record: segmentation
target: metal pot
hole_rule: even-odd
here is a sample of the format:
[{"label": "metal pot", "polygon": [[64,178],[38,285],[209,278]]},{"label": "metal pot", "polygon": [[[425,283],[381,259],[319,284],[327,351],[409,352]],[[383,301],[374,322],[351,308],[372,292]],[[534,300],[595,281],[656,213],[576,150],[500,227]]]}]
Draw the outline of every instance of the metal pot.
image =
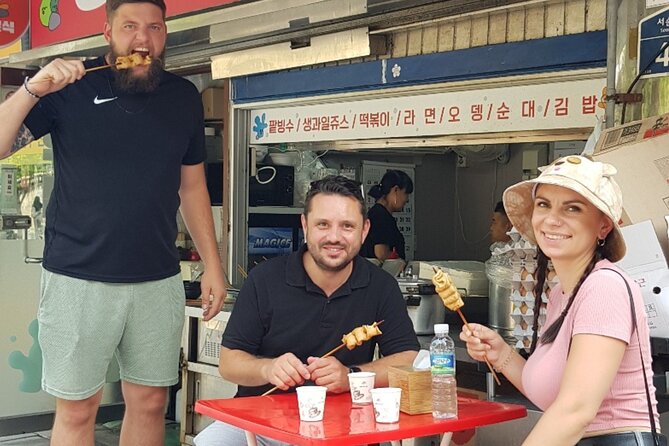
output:
[{"label": "metal pot", "polygon": [[515,323],[511,315],[513,307],[510,297],[512,290],[509,288],[491,281],[489,283],[489,299],[488,303],[489,317],[489,325],[504,338],[513,339],[512,333],[515,326]]},{"label": "metal pot", "polygon": [[429,281],[420,279],[406,278],[397,278],[398,284],[405,300],[407,304],[407,310],[415,331],[417,335],[427,335],[434,334],[434,324],[443,322],[445,318],[445,307],[436,292],[433,284]]}]

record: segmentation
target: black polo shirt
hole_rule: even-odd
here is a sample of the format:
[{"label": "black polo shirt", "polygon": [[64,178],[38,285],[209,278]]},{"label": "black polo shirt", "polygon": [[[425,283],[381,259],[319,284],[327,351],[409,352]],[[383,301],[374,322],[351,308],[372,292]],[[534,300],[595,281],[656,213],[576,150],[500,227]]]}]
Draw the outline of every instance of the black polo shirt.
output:
[{"label": "black polo shirt", "polygon": [[[305,364],[309,356],[321,356],[340,344],[342,336],[359,326],[383,320],[381,327],[382,335],[375,337],[352,350],[342,349],[334,356],[346,366],[371,362],[377,343],[383,356],[406,351],[418,351],[420,347],[397,282],[391,275],[359,256],[355,256],[351,277],[329,298],[308,278],[301,259],[306,249],[306,244],[299,251],[289,255],[268,260],[253,268],[240,291],[221,343],[225,348],[242,350],[259,357],[274,358],[290,351]],[[273,386],[248,387],[239,385],[237,397],[259,395]]]}]

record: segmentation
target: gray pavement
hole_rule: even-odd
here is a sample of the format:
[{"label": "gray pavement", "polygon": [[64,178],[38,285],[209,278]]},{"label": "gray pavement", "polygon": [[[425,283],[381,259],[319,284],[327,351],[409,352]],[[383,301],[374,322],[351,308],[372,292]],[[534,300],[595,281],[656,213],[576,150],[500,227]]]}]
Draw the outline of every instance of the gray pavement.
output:
[{"label": "gray pavement", "polygon": [[[0,437],[0,446],[49,446],[49,440],[51,435],[51,431],[42,431],[38,432]],[[120,433],[121,421],[112,421],[107,423],[96,425],[95,438],[95,446],[118,446]],[[179,435],[180,428],[179,424],[169,421],[166,425],[166,433],[165,446],[180,446]]]}]

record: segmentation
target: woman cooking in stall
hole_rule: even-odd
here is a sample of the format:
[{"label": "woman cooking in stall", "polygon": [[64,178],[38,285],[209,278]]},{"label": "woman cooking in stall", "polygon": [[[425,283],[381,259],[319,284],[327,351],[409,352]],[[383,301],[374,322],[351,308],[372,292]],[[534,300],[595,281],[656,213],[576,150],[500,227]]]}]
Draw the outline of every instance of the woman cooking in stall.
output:
[{"label": "woman cooking in stall", "polygon": [[405,245],[404,238],[399,229],[392,213],[401,211],[408,200],[409,196],[413,191],[413,182],[406,172],[399,170],[387,170],[379,184],[375,185],[367,193],[376,200],[375,205],[367,212],[371,225],[369,233],[362,247],[360,254],[364,257],[377,259],[382,262],[390,258],[400,258],[405,259]]}]

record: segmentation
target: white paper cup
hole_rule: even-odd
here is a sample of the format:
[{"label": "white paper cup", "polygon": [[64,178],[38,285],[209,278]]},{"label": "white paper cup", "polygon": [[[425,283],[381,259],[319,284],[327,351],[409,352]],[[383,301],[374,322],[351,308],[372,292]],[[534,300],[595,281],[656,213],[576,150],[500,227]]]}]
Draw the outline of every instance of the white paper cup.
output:
[{"label": "white paper cup", "polygon": [[374,387],[375,376],[375,372],[354,372],[348,374],[351,398],[353,405],[367,405],[372,403],[371,391]]},{"label": "white paper cup", "polygon": [[323,420],[324,408],[327,388],[323,386],[301,386],[296,388],[299,410],[300,420],[310,422]]},{"label": "white paper cup", "polygon": [[376,422],[379,423],[395,423],[399,421],[400,402],[401,394],[401,388],[387,387],[389,388],[376,388],[371,390]]}]

